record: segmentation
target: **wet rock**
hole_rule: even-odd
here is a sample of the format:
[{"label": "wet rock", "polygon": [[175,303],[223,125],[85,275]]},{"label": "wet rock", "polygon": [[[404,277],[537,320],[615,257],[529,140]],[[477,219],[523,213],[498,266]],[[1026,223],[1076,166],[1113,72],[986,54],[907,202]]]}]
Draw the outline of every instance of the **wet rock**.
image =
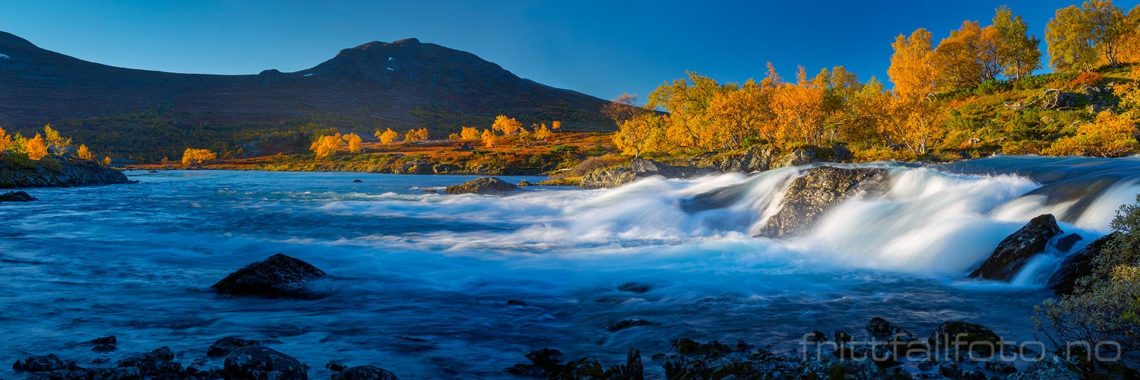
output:
[{"label": "wet rock", "polygon": [[114,336],[105,336],[107,337],[102,337],[91,340],[89,343],[93,345],[92,350],[94,352],[109,352],[117,350],[117,338]]},{"label": "wet rock", "polygon": [[834,331],[833,337],[834,335],[834,342],[838,345],[843,345],[853,341],[853,337],[848,333],[842,330]]},{"label": "wet rock", "polygon": [[256,340],[246,339],[230,336],[232,337],[225,337],[218,340],[209,347],[207,351],[207,356],[212,358],[223,357],[236,350],[242,348],[261,344],[261,342]]},{"label": "wet rock", "polygon": [[326,276],[325,272],[306,262],[283,254],[276,254],[263,261],[252,263],[229,275],[211,287],[222,294],[246,296],[285,297],[299,298],[311,298],[315,296],[308,288],[309,282]]},{"label": "wet rock", "polygon": [[644,159],[633,159],[628,166],[619,166],[597,169],[583,176],[580,186],[584,188],[612,188],[633,182],[638,179],[656,176],[661,176],[667,178],[690,178],[714,173],[716,169],[700,167],[671,165]]},{"label": "wet rock", "polygon": [[820,331],[813,331],[804,335],[804,342],[809,343],[822,343],[827,341],[827,337],[826,334]]},{"label": "wet rock", "polygon": [[811,150],[800,148],[802,149],[797,149],[781,157],[773,167],[784,167],[808,165],[817,161],[815,152]]},{"label": "wet rock", "polygon": [[15,159],[0,157],[0,188],[66,187],[118,184],[133,183],[122,172],[108,168],[94,162],[81,160],[66,160],[62,161],[50,159],[16,162]]},{"label": "wet rock", "polygon": [[888,183],[888,171],[880,168],[841,168],[824,166],[806,170],[802,176],[793,180],[784,197],[780,211],[770,218],[758,235],[777,238],[796,235],[808,231],[812,225],[833,207],[855,196],[866,193],[877,193],[885,191]]},{"label": "wet rock", "polygon": [[515,299],[510,299],[505,303],[510,306],[524,306],[522,307],[528,306],[528,303],[524,301]]},{"label": "wet rock", "polygon": [[332,380],[398,380],[398,377],[393,373],[387,370],[373,366],[358,366],[354,367],[348,368],[333,374],[331,377]]},{"label": "wet rock", "polygon": [[1034,362],[1023,370],[1009,375],[1006,379],[1013,380],[1076,380],[1085,378],[1076,366],[1054,355],[1049,355],[1044,358]]},{"label": "wet rock", "polygon": [[581,180],[580,187],[585,188],[615,188],[635,181],[639,177],[628,167],[622,167],[618,167],[602,168],[594,170],[584,175]]},{"label": "wet rock", "polygon": [[614,323],[608,326],[607,329],[610,332],[616,332],[634,327],[647,326],[653,325],[654,323],[650,321],[642,319],[625,319]]},{"label": "wet rock", "polygon": [[561,370],[562,354],[559,350],[548,348],[543,349],[527,353],[525,356],[530,362],[530,364],[517,364],[507,369],[506,372],[517,376],[540,378],[546,377],[550,374],[556,373]]},{"label": "wet rock", "polygon": [[960,352],[971,351],[985,358],[997,352],[1001,347],[1001,338],[991,330],[980,325],[962,321],[949,321],[938,326],[928,339],[931,349],[956,356]]},{"label": "wet rock", "polygon": [[651,286],[647,284],[640,283],[634,282],[628,282],[620,285],[617,288],[619,291],[632,293],[641,294],[649,292],[651,290]]},{"label": "wet rock", "polygon": [[1050,239],[1062,232],[1052,214],[1044,214],[1034,218],[1026,225],[1001,241],[992,254],[976,270],[971,273],[969,277],[993,280],[1010,281],[1017,272],[1035,255],[1044,251]]},{"label": "wet rock", "polygon": [[12,367],[14,371],[21,372],[38,372],[81,369],[73,362],[64,360],[53,354],[39,356],[30,356],[22,360],[17,360]]},{"label": "wet rock", "polygon": [[355,179],[351,182],[356,183],[362,183],[363,181],[359,179]]},{"label": "wet rock", "polygon": [[768,170],[771,166],[774,154],[773,149],[767,146],[757,145],[751,147],[745,152],[741,154],[728,156],[715,163],[716,169],[721,172],[732,172],[749,173]]},{"label": "wet rock", "polygon": [[518,376],[535,378],[558,379],[601,379],[624,380],[640,380],[644,378],[644,372],[639,349],[631,348],[627,354],[627,359],[625,365],[619,365],[604,369],[597,360],[590,358],[582,358],[562,364],[562,353],[556,349],[545,348],[541,350],[531,352],[525,355],[531,364],[518,364],[505,370],[507,373]]},{"label": "wet rock", "polygon": [[307,379],[308,367],[296,359],[292,357],[264,346],[249,346],[235,350],[225,357],[222,373],[227,379],[298,379],[303,380]]},{"label": "wet rock", "polygon": [[444,190],[448,194],[489,194],[504,193],[518,190],[518,187],[494,177],[480,177],[459,185],[449,186]]},{"label": "wet rock", "polygon": [[697,356],[709,358],[715,358],[723,356],[733,352],[732,348],[716,340],[711,341],[707,343],[703,343],[687,338],[673,340],[672,346],[677,353],[683,356]]},{"label": "wet rock", "polygon": [[341,360],[334,360],[336,361],[331,361],[326,364],[325,368],[333,372],[339,372],[344,370],[348,368]]},{"label": "wet rock", "polygon": [[173,361],[174,357],[174,353],[167,347],[162,347],[149,352],[134,355],[117,362],[116,367],[121,368],[136,368],[144,376],[151,377],[177,376],[182,373],[182,369],[181,364]]},{"label": "wet rock", "polygon": [[1116,237],[1120,233],[1114,231],[1114,233],[1104,236],[1090,243],[1085,247],[1079,251],[1068,256],[1061,264],[1056,272],[1051,276],[1047,282],[1048,286],[1058,295],[1069,295],[1074,293],[1079,279],[1091,275],[1093,268],[1093,262],[1101,253],[1108,243]]},{"label": "wet rock", "polygon": [[842,162],[850,160],[853,156],[852,152],[844,145],[839,143],[833,145],[832,150],[832,159],[837,162]]},{"label": "wet rock", "polygon": [[0,202],[30,202],[38,199],[23,191],[14,191],[0,194]]},{"label": "wet rock", "polygon": [[1066,252],[1070,250],[1075,244],[1083,239],[1083,237],[1075,233],[1070,233],[1064,237],[1057,240],[1055,246],[1058,251],[1062,252]]},{"label": "wet rock", "polygon": [[640,351],[636,348],[631,348],[627,353],[627,360],[625,364],[607,369],[603,377],[606,379],[621,380],[640,380],[644,379],[644,369]]},{"label": "wet rock", "polygon": [[882,340],[900,341],[907,342],[917,340],[917,338],[910,332],[895,325],[883,318],[879,317],[873,317],[868,321],[867,330],[874,338]]}]

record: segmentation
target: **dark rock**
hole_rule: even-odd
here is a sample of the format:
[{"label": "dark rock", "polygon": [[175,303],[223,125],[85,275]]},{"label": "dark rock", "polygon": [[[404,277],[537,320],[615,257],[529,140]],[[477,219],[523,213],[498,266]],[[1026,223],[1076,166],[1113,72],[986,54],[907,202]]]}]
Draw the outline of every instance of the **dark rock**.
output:
[{"label": "dark rock", "polygon": [[351,182],[356,183],[362,183],[363,181],[359,179],[355,179]]},{"label": "dark rock", "polygon": [[532,364],[516,364],[505,371],[516,376],[533,377],[548,377],[548,374],[553,374],[561,371],[562,354],[559,350],[548,348],[543,349],[527,353],[525,356]]},{"label": "dark rock", "polygon": [[867,330],[874,338],[882,340],[900,341],[909,342],[917,339],[913,334],[906,330],[894,325],[885,319],[880,317],[872,317],[868,323]]},{"label": "dark rock", "polygon": [[771,147],[759,145],[751,146],[745,153],[725,157],[714,165],[718,171],[725,172],[735,172],[748,173],[769,170],[774,156],[774,151]]},{"label": "dark rock", "polygon": [[235,350],[225,357],[222,374],[228,379],[278,379],[282,380],[291,379],[307,379],[308,367],[296,359],[287,355],[266,347],[258,345],[245,347]]},{"label": "dark rock", "polygon": [[969,277],[993,280],[1009,281],[1034,255],[1044,251],[1050,239],[1062,232],[1052,214],[1044,214],[1034,218],[1026,225],[1001,241],[989,258],[982,263],[980,267],[971,273]]},{"label": "dark rock", "polygon": [[822,343],[827,341],[827,337],[826,334],[820,331],[813,331],[804,335],[804,342],[809,343]]},{"label": "dark rock", "polygon": [[66,187],[118,184],[133,183],[123,173],[117,170],[111,169],[90,161],[44,159],[35,161],[11,159],[0,156],[0,188]]},{"label": "dark rock", "polygon": [[105,336],[107,337],[102,337],[91,340],[90,343],[98,345],[99,344],[108,344],[113,345],[117,344],[117,337],[113,336]]},{"label": "dark rock", "polygon": [[709,358],[713,358],[720,357],[732,352],[732,348],[716,340],[706,343],[701,343],[697,341],[686,338],[673,340],[672,346],[677,353],[683,356],[697,356]]},{"label": "dark rock", "polygon": [[528,306],[528,303],[524,301],[515,299],[510,299],[507,301],[507,305],[512,306]]},{"label": "dark rock", "polygon": [[849,334],[842,330],[834,331],[834,342],[838,345],[842,345],[853,341],[853,337]]},{"label": "dark rock", "polygon": [[938,326],[927,340],[931,348],[940,352],[947,352],[947,350],[960,351],[969,350],[986,357],[996,353],[1000,348],[1001,338],[991,330],[980,325],[962,321],[949,321]]},{"label": "dark rock", "polygon": [[138,354],[119,361],[117,362],[116,367],[121,368],[137,368],[142,376],[149,377],[154,377],[177,376],[182,373],[182,369],[181,364],[173,361],[174,355],[172,351],[167,347],[161,347],[150,352]]},{"label": "dark rock", "polygon": [[331,378],[333,380],[398,380],[398,377],[390,371],[374,366],[357,366],[355,367],[348,368],[333,374]]},{"label": "dark rock", "polygon": [[1099,256],[1108,243],[1114,239],[1119,233],[1115,232],[1097,239],[1079,251],[1068,256],[1061,264],[1058,270],[1051,276],[1047,282],[1048,286],[1052,289],[1059,295],[1068,295],[1073,294],[1076,290],[1078,280],[1092,274],[1094,259]]},{"label": "dark rock", "polygon": [[242,348],[261,344],[261,342],[256,340],[246,339],[230,336],[232,337],[225,337],[218,340],[209,347],[207,351],[207,356],[212,358],[219,357],[223,357],[236,350]]},{"label": "dark rock", "polygon": [[562,364],[562,355],[560,351],[548,348],[531,352],[525,355],[531,364],[518,364],[507,369],[506,372],[512,375],[535,378],[558,379],[602,379],[625,380],[640,380],[644,378],[644,372],[639,350],[631,348],[627,354],[627,362],[623,365],[619,365],[604,369],[597,360],[590,358],[582,358]]},{"label": "dark rock", "polygon": [[625,319],[614,323],[607,327],[607,330],[611,332],[616,332],[627,329],[635,327],[644,326],[649,326],[655,324],[652,322],[647,320],[641,319]]},{"label": "dark rock", "polygon": [[222,294],[239,295],[251,295],[273,297],[310,298],[314,295],[307,287],[311,281],[326,276],[325,272],[301,260],[282,254],[276,254],[263,261],[250,264],[229,275],[211,287]]},{"label": "dark rock", "polygon": [[325,368],[333,372],[339,372],[344,370],[348,368],[342,361],[338,360],[336,361],[331,361],[326,364]]},{"label": "dark rock", "polygon": [[63,360],[53,354],[41,356],[30,356],[23,360],[17,360],[12,367],[14,371],[21,372],[38,372],[81,369],[73,362]]},{"label": "dark rock", "polygon": [[87,342],[93,345],[92,350],[94,352],[109,352],[117,350],[117,338],[114,336],[107,336],[105,337],[97,338]]},{"label": "dark rock", "polygon": [[618,167],[602,168],[594,170],[584,175],[581,180],[580,187],[585,188],[615,188],[633,182],[639,178],[629,167]]},{"label": "dark rock", "polygon": [[462,184],[453,186],[449,186],[444,190],[448,194],[486,194],[503,193],[518,190],[518,187],[514,185],[493,177],[480,177]]},{"label": "dark rock", "polygon": [[842,162],[850,160],[853,156],[852,153],[845,145],[837,143],[833,145],[832,150],[832,159],[837,162]]},{"label": "dark rock", "polygon": [[647,284],[640,283],[634,282],[628,282],[620,285],[616,288],[620,291],[625,292],[641,294],[649,292],[651,290],[651,286]]},{"label": "dark rock", "polygon": [[23,191],[14,191],[0,194],[0,202],[30,202],[38,199]]},{"label": "dark rock", "polygon": [[640,352],[637,348],[631,348],[627,353],[627,360],[625,365],[614,366],[605,371],[603,378],[615,380],[640,380],[644,379],[644,368]]},{"label": "dark rock", "polygon": [[877,193],[885,191],[888,183],[888,171],[880,168],[841,168],[825,166],[806,170],[802,176],[793,180],[785,194],[780,211],[771,217],[758,235],[775,238],[795,235],[808,231],[813,224],[834,206],[855,196],[865,193]]},{"label": "dark rock", "polygon": [[781,167],[800,166],[806,165],[817,162],[816,155],[814,151],[807,149],[803,149],[801,148],[785,155],[778,160],[773,166],[775,168]]},{"label": "dark rock", "polygon": [[1083,237],[1075,233],[1071,233],[1056,241],[1055,246],[1058,251],[1062,252],[1066,252],[1070,250],[1075,244],[1083,239]]},{"label": "dark rock", "polygon": [[682,210],[688,213],[692,214],[708,210],[714,210],[728,207],[738,202],[744,198],[751,189],[750,183],[746,182],[741,184],[727,186],[711,190],[686,199],[682,199],[680,205]]}]

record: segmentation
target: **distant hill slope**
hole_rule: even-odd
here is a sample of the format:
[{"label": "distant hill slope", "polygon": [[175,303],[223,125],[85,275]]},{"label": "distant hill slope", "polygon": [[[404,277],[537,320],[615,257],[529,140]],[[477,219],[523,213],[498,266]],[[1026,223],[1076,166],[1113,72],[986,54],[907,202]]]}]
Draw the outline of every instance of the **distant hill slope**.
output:
[{"label": "distant hill slope", "polygon": [[268,70],[256,75],[210,75],[169,73],[120,68],[89,62],[39,48],[20,37],[0,31],[0,126],[29,131],[51,122],[63,132],[110,154],[136,159],[174,158],[185,146],[205,146],[238,154],[268,154],[304,149],[313,131],[321,127],[369,133],[376,128],[406,129],[426,126],[438,137],[457,130],[460,124],[488,125],[496,114],[508,114],[526,122],[561,120],[568,130],[597,131],[612,129],[612,124],[599,112],[605,101],[578,92],[550,87],[520,77],[473,54],[411,39],[391,43],[373,42],[341,51],[337,56],[310,69],[290,73]]}]

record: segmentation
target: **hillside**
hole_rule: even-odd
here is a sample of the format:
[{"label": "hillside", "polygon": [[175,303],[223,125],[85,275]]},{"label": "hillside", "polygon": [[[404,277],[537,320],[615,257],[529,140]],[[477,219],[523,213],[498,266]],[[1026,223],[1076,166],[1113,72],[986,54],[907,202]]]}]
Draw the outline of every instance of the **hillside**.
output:
[{"label": "hillside", "polygon": [[569,131],[602,131],[613,128],[599,111],[605,101],[580,93],[546,86],[517,76],[495,64],[468,53],[408,38],[391,43],[372,42],[341,51],[337,56],[309,69],[288,73],[268,69],[256,75],[211,75],[170,73],[113,67],[85,61],[43,49],[15,35],[0,32],[0,125],[19,131],[32,131],[49,122],[68,135],[89,143],[94,150],[130,160],[157,160],[165,156],[176,157],[186,145],[206,146],[234,157],[304,150],[315,131],[333,128],[369,135],[376,128],[404,129],[426,127],[436,136],[457,131],[460,124],[488,124],[496,114],[509,114],[524,121],[561,120]]}]

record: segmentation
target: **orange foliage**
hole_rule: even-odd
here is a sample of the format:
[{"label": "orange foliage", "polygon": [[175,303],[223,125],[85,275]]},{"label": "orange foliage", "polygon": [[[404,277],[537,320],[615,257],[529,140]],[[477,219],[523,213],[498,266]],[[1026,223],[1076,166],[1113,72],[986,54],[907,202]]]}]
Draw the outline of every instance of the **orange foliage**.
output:
[{"label": "orange foliage", "polygon": [[33,138],[26,141],[25,143],[24,150],[30,160],[39,160],[45,157],[49,154],[48,146],[45,140],[41,134],[37,133]]}]

